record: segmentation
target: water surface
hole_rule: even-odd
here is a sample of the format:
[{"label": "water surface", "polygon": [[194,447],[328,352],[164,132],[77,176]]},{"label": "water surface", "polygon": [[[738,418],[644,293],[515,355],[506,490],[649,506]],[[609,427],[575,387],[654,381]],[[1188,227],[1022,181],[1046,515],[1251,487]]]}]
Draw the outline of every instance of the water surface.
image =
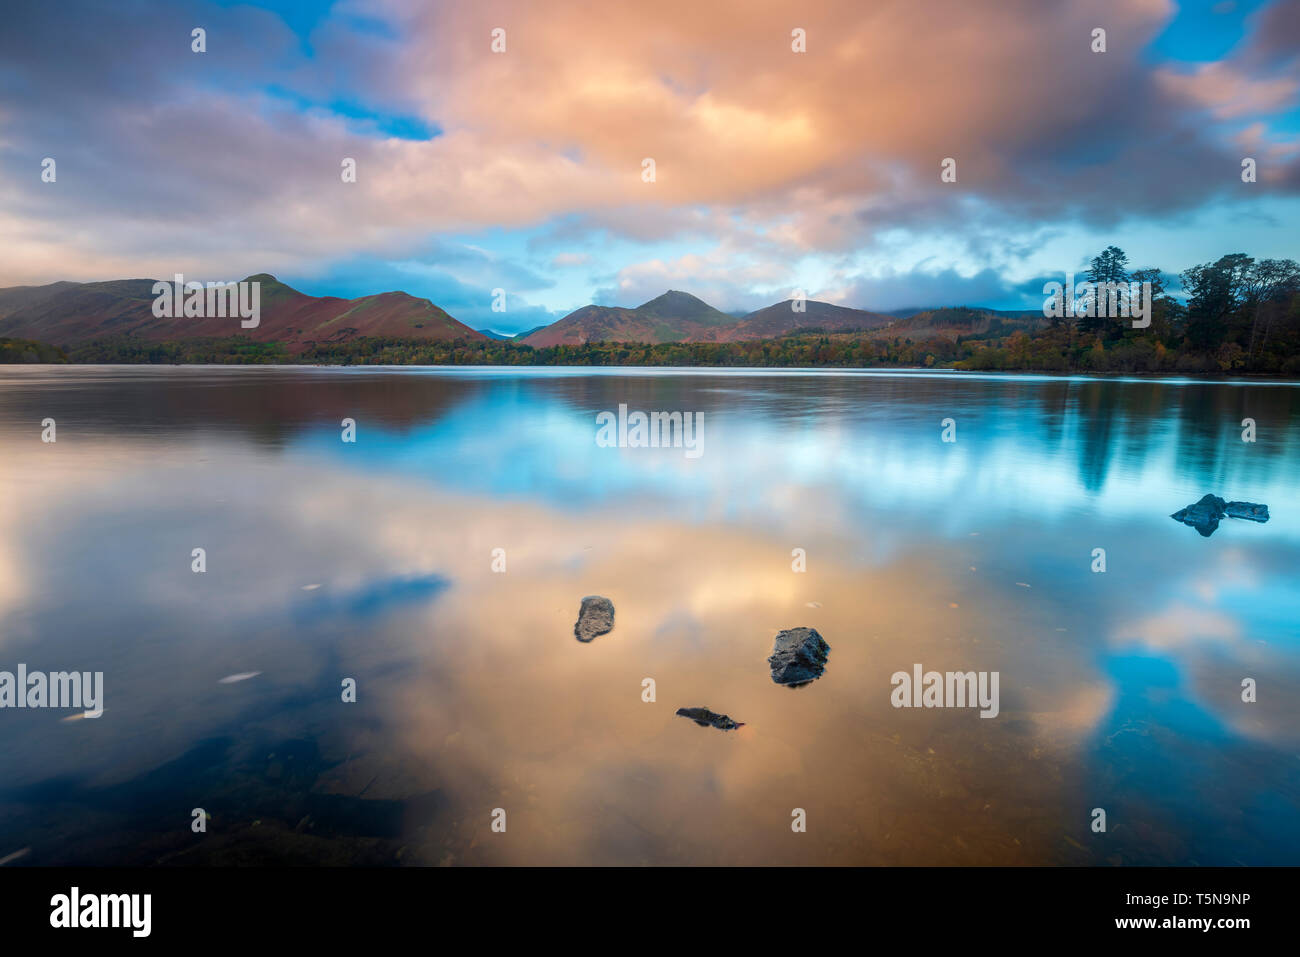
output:
[{"label": "water surface", "polygon": [[[0,370],[0,669],[104,671],[105,714],[89,721],[46,710],[0,710],[0,857],[29,848],[14,864],[920,864],[1300,864],[1300,516],[1300,388],[1294,385],[785,371],[11,367]],[[889,676],[920,662],[926,669],[1000,672],[1000,715],[982,720],[973,709],[893,709]],[[597,446],[596,413],[628,409],[703,412],[703,452]],[[801,690],[774,686],[765,661],[779,629],[814,626],[832,646],[826,675]],[[1167,517],[1207,493],[1270,505],[1270,523],[1226,520],[1209,539]],[[585,645],[572,638],[581,597],[599,594],[615,603],[615,631]],[[673,712],[703,705],[745,723],[732,733],[698,726]],[[189,828],[197,807],[213,816],[206,835]],[[1242,679],[1257,680],[1258,701],[1242,702]],[[340,441],[342,419],[356,420],[356,443]],[[43,419],[56,419],[57,442],[41,442]],[[343,679],[356,679],[357,702],[341,701]],[[1107,813],[1105,834],[1090,830],[1094,807]],[[206,549],[207,572],[190,571],[196,547]],[[1257,442],[1240,440],[1245,417],[1256,420]],[[793,809],[807,813],[807,833],[791,831]],[[955,421],[956,442],[941,442],[943,419]],[[491,830],[495,808],[506,811],[506,832]],[[805,550],[806,572],[792,571],[793,550]],[[1105,549],[1106,572],[1093,572],[1095,548]]]}]

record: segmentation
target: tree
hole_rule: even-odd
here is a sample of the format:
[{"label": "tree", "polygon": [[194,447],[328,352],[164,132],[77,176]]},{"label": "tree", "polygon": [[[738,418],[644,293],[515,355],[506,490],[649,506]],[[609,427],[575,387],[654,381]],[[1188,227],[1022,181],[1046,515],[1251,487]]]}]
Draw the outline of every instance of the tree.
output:
[{"label": "tree", "polygon": [[1079,325],[1082,331],[1102,333],[1109,327],[1110,321],[1105,314],[1106,298],[1106,286],[1112,283],[1117,285],[1128,282],[1128,274],[1126,270],[1128,259],[1127,254],[1117,246],[1110,245],[1091,261],[1087,279],[1092,285],[1090,296],[1091,300],[1091,316],[1080,316]]},{"label": "tree", "polygon": [[[1279,296],[1292,296],[1300,287],[1300,266],[1293,260],[1264,259],[1257,262],[1247,272],[1244,282],[1246,288],[1245,299],[1253,308],[1251,331],[1247,354],[1249,358],[1254,358],[1257,338],[1260,334],[1261,316],[1265,306]],[[1263,322],[1263,335],[1260,344],[1261,351],[1267,340],[1271,314]]]},{"label": "tree", "polygon": [[1150,283],[1152,300],[1158,298],[1164,293],[1165,289],[1162,271],[1158,268],[1154,267],[1136,270],[1129,277],[1130,281],[1138,283]]},{"label": "tree", "polygon": [[1247,279],[1255,260],[1243,253],[1224,255],[1215,263],[1192,266],[1179,277],[1187,294],[1187,343],[1198,352],[1213,352],[1225,340],[1228,329],[1227,320],[1243,303],[1248,290]]}]

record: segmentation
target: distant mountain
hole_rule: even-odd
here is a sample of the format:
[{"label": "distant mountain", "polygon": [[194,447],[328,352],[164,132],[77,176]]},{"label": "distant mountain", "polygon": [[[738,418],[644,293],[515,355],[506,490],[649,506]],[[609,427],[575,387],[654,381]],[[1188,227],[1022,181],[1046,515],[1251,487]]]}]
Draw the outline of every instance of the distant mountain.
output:
[{"label": "distant mountain", "polygon": [[672,290],[633,309],[590,305],[578,309],[559,320],[519,340],[531,346],[539,347],[600,341],[659,343],[708,340],[714,338],[709,334],[737,320],[687,293]]},{"label": "distant mountain", "polygon": [[656,298],[636,307],[636,311],[645,316],[667,322],[688,323],[711,327],[724,326],[735,321],[733,317],[709,305],[691,294],[674,290],[670,290]]},{"label": "distant mountain", "polygon": [[527,337],[548,327],[551,324],[547,324],[539,325],[527,330],[517,333],[513,338],[514,341],[521,342]]},{"label": "distant mountain", "polygon": [[729,329],[719,341],[735,341],[772,338],[788,335],[803,330],[841,333],[846,332],[866,331],[883,327],[893,321],[893,317],[889,315],[845,307],[814,300],[804,300],[803,311],[794,311],[795,300],[787,300],[750,313]]},{"label": "distant mountain", "polygon": [[890,316],[808,300],[803,312],[796,312],[790,299],[738,317],[720,311],[692,295],[673,289],[635,308],[590,305],[578,309],[554,323],[517,340],[536,347],[603,341],[656,343],[683,342],[728,342],[780,337],[798,330],[815,330],[833,332],[864,331],[879,328],[892,320]]},{"label": "distant mountain", "polygon": [[500,341],[510,341],[519,342],[528,336],[543,329],[547,328],[549,324],[544,324],[519,332],[511,334],[507,334],[499,333],[489,329],[481,329],[477,331],[486,337],[493,340]]},{"label": "distant mountain", "polygon": [[481,340],[486,337],[459,322],[433,303],[401,292],[387,292],[350,300],[333,297],[312,297],[293,289],[266,273],[247,277],[260,283],[260,323],[256,328],[242,329],[239,318],[157,318],[152,313],[154,280],[140,279],[85,283],[59,282],[44,286],[0,288],[0,336],[29,339],[59,345],[122,335],[157,341],[245,335],[258,341],[281,341],[292,347],[312,342],[338,342],[362,336],[376,336],[439,340],[454,339]]}]

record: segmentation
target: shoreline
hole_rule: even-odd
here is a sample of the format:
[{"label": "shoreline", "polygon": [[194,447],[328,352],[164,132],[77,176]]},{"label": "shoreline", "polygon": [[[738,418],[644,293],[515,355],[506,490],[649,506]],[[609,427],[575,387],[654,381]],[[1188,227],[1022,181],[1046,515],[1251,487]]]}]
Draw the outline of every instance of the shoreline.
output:
[{"label": "shoreline", "polygon": [[129,363],[66,362],[62,363],[0,363],[0,371],[11,368],[39,370],[72,369],[152,369],[295,370],[326,370],[443,372],[524,375],[564,374],[569,375],[713,375],[731,376],[863,376],[1005,380],[1147,382],[1170,384],[1273,385],[1300,386],[1300,379],[1258,373],[1235,376],[1218,374],[1188,373],[1177,375],[1147,372],[1065,372],[1041,370],[992,371],[914,366],[843,367],[839,366],[758,366],[572,365],[544,364],[520,365],[463,364],[308,363],[153,363],[149,362]]}]

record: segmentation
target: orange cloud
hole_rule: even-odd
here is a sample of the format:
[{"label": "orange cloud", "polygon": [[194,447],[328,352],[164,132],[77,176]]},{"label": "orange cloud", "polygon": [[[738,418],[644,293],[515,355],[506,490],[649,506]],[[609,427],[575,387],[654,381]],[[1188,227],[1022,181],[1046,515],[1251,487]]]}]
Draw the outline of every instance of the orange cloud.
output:
[{"label": "orange cloud", "polygon": [[[190,60],[173,63],[145,90],[115,75],[63,102],[60,83],[37,114],[18,103],[0,114],[0,145],[58,152],[61,175],[57,188],[13,176],[0,184],[1,234],[27,235],[28,248],[7,263],[7,279],[66,278],[70,261],[89,274],[245,273],[269,267],[291,272],[336,256],[398,256],[429,234],[526,227],[560,217],[604,217],[607,227],[638,239],[662,239],[698,213],[696,236],[760,235],[788,261],[808,251],[847,251],[898,225],[942,235],[977,219],[967,202],[982,202],[981,221],[1048,222],[1060,217],[1135,214],[1203,205],[1234,182],[1223,174],[1228,138],[1180,136],[1175,170],[1153,132],[1186,121],[1175,107],[1214,118],[1279,108],[1297,91],[1293,78],[1254,77],[1244,62],[1208,67],[1190,75],[1154,71],[1140,56],[1176,12],[1171,0],[1103,0],[1083,6],[1015,0],[977,6],[961,0],[830,1],[806,9],[765,0],[594,5],[576,0],[431,5],[410,0],[375,0],[346,10],[389,23],[394,38],[379,56],[342,16],[326,19],[311,41],[323,54],[282,76],[266,64],[268,50],[291,60],[289,37],[227,23],[254,78],[244,89],[194,83]],[[323,108],[304,111],[263,93],[274,86],[311,91],[315,103],[346,87],[358,100],[413,111],[441,132],[430,140],[382,138]],[[357,160],[358,182],[341,184],[338,165],[345,156]],[[75,38],[86,55],[106,57],[103,37]],[[1108,31],[1109,52],[1091,52],[1091,33],[1100,24]],[[37,89],[46,59],[35,55],[22,66]],[[940,162],[957,160],[958,184],[940,183]],[[506,30],[506,52],[491,52],[492,29]],[[792,51],[794,29],[806,30],[807,52]],[[655,182],[641,178],[645,158],[655,159]],[[39,146],[26,142],[35,123],[45,124]],[[1102,158],[1075,155],[1084,139]]]}]

